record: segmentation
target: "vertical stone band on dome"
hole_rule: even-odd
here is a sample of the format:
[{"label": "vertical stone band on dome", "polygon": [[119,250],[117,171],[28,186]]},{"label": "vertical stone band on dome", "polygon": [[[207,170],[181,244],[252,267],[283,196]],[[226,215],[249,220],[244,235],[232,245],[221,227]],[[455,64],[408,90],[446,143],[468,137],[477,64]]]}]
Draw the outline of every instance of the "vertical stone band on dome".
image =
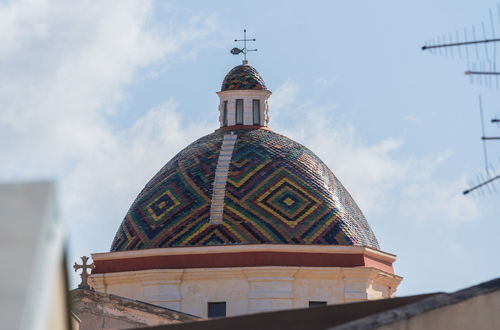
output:
[{"label": "vertical stone band on dome", "polygon": [[224,207],[224,202],[227,179],[230,164],[237,137],[237,134],[224,134],[223,140],[216,168],[213,189],[210,213],[210,224],[218,224],[222,223]]}]

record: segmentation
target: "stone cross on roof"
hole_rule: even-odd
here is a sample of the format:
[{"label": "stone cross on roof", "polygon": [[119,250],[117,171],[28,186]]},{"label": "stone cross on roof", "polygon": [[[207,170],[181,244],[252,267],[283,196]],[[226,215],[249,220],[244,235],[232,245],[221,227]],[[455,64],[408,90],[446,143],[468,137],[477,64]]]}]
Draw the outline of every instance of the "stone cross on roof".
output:
[{"label": "stone cross on roof", "polygon": [[75,261],[75,263],[73,267],[76,273],[79,269],[82,269],[82,273],[80,275],[81,279],[81,283],[78,286],[79,289],[85,289],[90,290],[90,287],[88,283],[88,276],[90,275],[87,271],[88,269],[92,270],[95,266],[93,263],[89,264],[87,264],[87,262],[89,258],[87,256],[83,256],[81,257],[82,261],[82,265],[78,265]]}]

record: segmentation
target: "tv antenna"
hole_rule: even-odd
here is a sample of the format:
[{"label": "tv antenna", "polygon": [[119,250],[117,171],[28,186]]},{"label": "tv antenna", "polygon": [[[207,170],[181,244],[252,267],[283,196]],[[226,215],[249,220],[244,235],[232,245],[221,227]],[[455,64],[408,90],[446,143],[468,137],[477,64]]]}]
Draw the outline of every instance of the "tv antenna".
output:
[{"label": "tv antenna", "polygon": [[[468,194],[476,190],[487,186],[489,192],[496,192],[494,181],[500,179],[500,175],[496,173],[495,168],[489,164],[488,157],[486,141],[491,140],[500,140],[500,137],[486,136],[485,132],[484,117],[483,110],[481,94],[478,98],[479,103],[479,107],[481,123],[481,128],[482,134],[481,139],[483,142],[483,152],[485,167],[485,177],[481,174],[477,177],[477,181],[475,184],[471,184],[471,187],[464,191],[463,192],[464,195]],[[496,118],[491,119],[491,123],[498,123],[500,120]]]},{"label": "tv antenna", "polygon": [[454,32],[440,36],[426,42],[420,49],[436,54],[467,59],[468,69],[463,73],[470,78],[471,83],[485,84],[492,88],[492,78],[495,78],[497,90],[500,86],[498,76],[500,76],[500,71],[496,69],[497,45],[500,40],[495,31],[495,25],[500,24],[500,5],[497,5],[496,19],[494,19],[493,11],[489,9],[489,23],[482,21],[479,30],[474,25],[469,29],[465,28],[461,31],[457,30]]},{"label": "tv antenna", "polygon": [[238,55],[241,53],[245,54],[244,55],[243,64],[244,65],[248,64],[247,57],[247,53],[253,51],[257,51],[257,49],[247,49],[247,41],[256,41],[256,39],[255,38],[251,39],[247,39],[246,34],[246,29],[243,30],[244,34],[244,38],[242,39],[236,39],[233,41],[238,42],[243,42],[243,48],[239,48],[235,47],[229,52],[234,55]]},{"label": "tv antenna", "polygon": [[[476,82],[480,84],[484,83],[492,88],[492,77],[496,82],[496,88],[499,89],[499,82],[500,70],[496,69],[497,48],[497,44],[500,40],[495,33],[495,24],[500,24],[500,5],[497,5],[496,19],[493,18],[493,11],[489,9],[489,23],[481,22],[480,29],[476,30],[474,25],[469,29],[465,28],[462,32],[457,31],[427,41],[420,49],[436,54],[466,59],[468,68],[464,73],[470,77],[471,84]],[[485,131],[483,109],[481,96],[479,96],[479,105],[482,134],[484,163],[485,174],[480,173],[467,190],[463,191],[464,195],[476,191],[481,195],[483,187],[490,192],[496,192],[494,182],[500,179],[500,174],[496,173],[495,168],[488,162],[487,143],[493,140],[500,140],[500,137],[490,136],[486,136]],[[498,125],[500,121],[499,117],[490,120]]]}]

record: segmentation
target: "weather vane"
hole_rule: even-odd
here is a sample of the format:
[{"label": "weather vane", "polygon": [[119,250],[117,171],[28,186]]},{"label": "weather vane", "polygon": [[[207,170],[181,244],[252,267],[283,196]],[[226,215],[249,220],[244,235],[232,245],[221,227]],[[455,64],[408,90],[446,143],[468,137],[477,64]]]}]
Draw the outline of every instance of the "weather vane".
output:
[{"label": "weather vane", "polygon": [[243,65],[248,64],[247,58],[246,57],[248,52],[253,51],[257,51],[257,49],[247,49],[247,44],[246,46],[247,41],[256,41],[256,39],[247,39],[246,34],[246,29],[244,29],[244,38],[242,39],[236,39],[233,41],[238,42],[239,42],[243,41],[244,45],[244,46],[242,49],[235,47],[232,49],[231,50],[231,54],[236,55],[240,55],[238,54],[242,53],[244,54]]}]

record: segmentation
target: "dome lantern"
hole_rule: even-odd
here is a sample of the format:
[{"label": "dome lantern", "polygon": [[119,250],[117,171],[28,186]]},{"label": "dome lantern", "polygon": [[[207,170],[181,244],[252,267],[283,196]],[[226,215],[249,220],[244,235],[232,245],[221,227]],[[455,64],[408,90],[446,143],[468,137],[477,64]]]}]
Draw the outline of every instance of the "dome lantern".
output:
[{"label": "dome lantern", "polygon": [[221,91],[217,93],[220,99],[219,108],[219,120],[221,128],[236,128],[233,126],[253,128],[267,127],[269,120],[268,109],[269,111],[268,99],[272,93],[266,87],[264,81],[256,69],[246,63],[235,67],[227,73],[224,79],[221,87]]}]

